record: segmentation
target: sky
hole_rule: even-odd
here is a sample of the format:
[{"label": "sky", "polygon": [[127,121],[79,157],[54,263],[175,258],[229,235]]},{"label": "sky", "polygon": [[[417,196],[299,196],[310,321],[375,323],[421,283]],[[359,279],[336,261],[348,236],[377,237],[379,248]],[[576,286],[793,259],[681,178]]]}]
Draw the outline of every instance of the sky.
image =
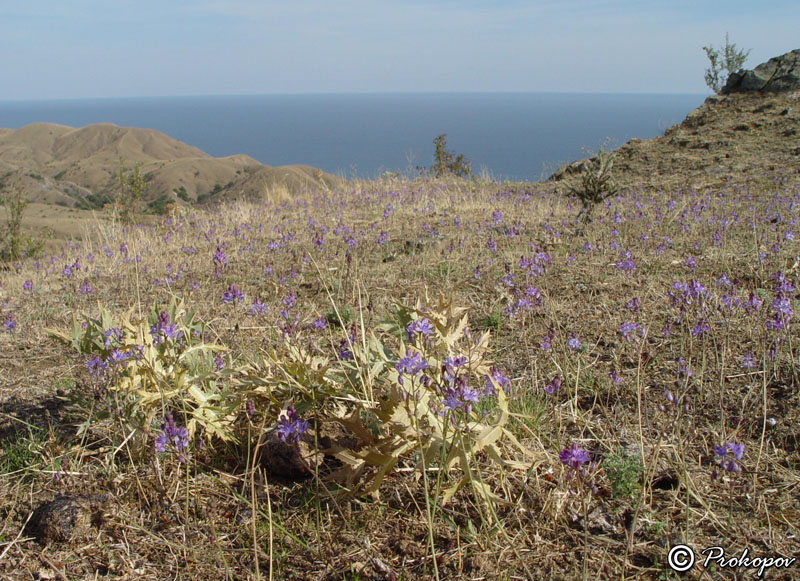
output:
[{"label": "sky", "polygon": [[298,0],[278,2],[271,0],[0,0],[0,100],[18,100],[157,96],[319,93],[481,92],[709,93],[702,76],[708,64],[702,45],[723,46],[726,32],[739,49],[752,49],[746,64],[748,68],[799,47],[800,2],[796,0],[653,0],[531,0]]}]

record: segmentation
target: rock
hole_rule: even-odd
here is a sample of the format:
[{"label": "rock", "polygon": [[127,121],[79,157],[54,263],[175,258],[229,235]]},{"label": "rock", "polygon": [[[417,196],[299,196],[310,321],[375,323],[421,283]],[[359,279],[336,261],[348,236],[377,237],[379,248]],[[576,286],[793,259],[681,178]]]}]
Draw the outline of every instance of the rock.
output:
[{"label": "rock", "polygon": [[262,439],[260,460],[262,465],[271,475],[292,480],[304,480],[314,475],[314,468],[320,465],[322,459],[320,453],[315,453],[313,437],[304,434],[296,443],[284,442],[278,436],[277,431],[271,431]]},{"label": "rock", "polygon": [[766,62],[759,65],[752,70],[743,69],[733,73],[729,76],[725,86],[722,90],[721,94],[756,92],[791,92],[800,90],[800,49],[796,49],[783,55],[772,58]]},{"label": "rock", "polygon": [[25,530],[34,536],[43,544],[51,541],[60,542],[66,542],[72,539],[86,536],[92,527],[99,525],[102,520],[103,508],[109,497],[102,495],[59,495],[53,500],[38,507],[34,512]]}]

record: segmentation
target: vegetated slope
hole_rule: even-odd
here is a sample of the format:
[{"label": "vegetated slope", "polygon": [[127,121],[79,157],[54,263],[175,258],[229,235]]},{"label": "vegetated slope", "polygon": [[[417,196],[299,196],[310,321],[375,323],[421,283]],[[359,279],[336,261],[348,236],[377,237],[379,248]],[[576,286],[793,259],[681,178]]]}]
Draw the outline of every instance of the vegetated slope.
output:
[{"label": "vegetated slope", "polygon": [[[787,75],[781,76],[781,83],[773,88],[767,79],[762,85],[751,84],[746,87],[732,87],[723,94],[709,97],[701,106],[690,113],[683,122],[667,129],[664,136],[646,140],[633,139],[617,149],[614,176],[619,185],[670,188],[685,184],[698,187],[723,184],[728,177],[758,177],[778,169],[797,172],[800,168],[800,71],[786,63],[797,60],[800,50],[790,52],[761,65],[753,71],[744,71],[742,75],[753,75],[774,61],[790,71],[788,77],[795,75],[793,82],[786,82]],[[560,169],[551,176],[551,180],[558,181],[582,171],[584,160],[579,160]]]},{"label": "vegetated slope", "polygon": [[269,167],[244,154],[217,158],[155,130],[123,127],[105,123],[76,128],[47,123],[35,123],[16,130],[0,129],[0,171],[4,185],[18,183],[23,187],[27,198],[34,202],[57,203],[70,206],[81,205],[94,194],[96,200],[113,194],[118,185],[121,162],[126,168],[139,167],[147,186],[145,200],[152,200],[165,196],[176,200],[180,190],[184,201],[191,202],[218,196],[262,196],[266,188],[280,188],[290,193],[305,189],[326,188],[340,184],[342,180],[332,175],[304,166]]}]

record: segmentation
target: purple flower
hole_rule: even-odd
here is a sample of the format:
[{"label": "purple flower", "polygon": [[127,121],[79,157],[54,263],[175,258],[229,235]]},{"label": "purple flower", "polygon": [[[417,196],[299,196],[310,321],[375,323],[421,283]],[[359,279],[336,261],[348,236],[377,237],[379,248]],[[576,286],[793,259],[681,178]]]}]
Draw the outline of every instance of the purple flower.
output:
[{"label": "purple flower", "polygon": [[169,313],[163,311],[159,313],[157,325],[151,326],[149,333],[153,338],[153,342],[157,345],[161,343],[166,339],[174,341],[180,341],[183,337],[184,333],[178,327],[175,323],[171,323]]},{"label": "purple flower", "polygon": [[555,335],[554,331],[552,328],[548,330],[548,333],[542,339],[540,343],[540,350],[546,351],[551,348],[551,342]]},{"label": "purple flower", "polygon": [[262,315],[266,314],[268,308],[267,304],[262,302],[255,298],[247,312],[251,315]]},{"label": "purple flower", "polygon": [[407,355],[399,360],[395,367],[399,374],[398,377],[398,382],[401,386],[403,383],[403,374],[409,374],[413,377],[428,367],[427,363],[423,360],[421,354],[415,351],[412,355]]},{"label": "purple flower", "polygon": [[632,341],[630,335],[639,329],[639,325],[635,323],[631,322],[623,322],[620,326],[618,330],[623,337],[626,342]]},{"label": "purple flower", "polygon": [[489,239],[486,244],[486,248],[488,248],[491,252],[495,253],[497,250],[496,244],[494,240],[493,239]]},{"label": "purple flower", "polygon": [[562,383],[560,376],[557,375],[543,388],[546,393],[550,395],[553,395],[561,389]]},{"label": "purple flower", "polygon": [[117,366],[124,366],[127,359],[131,358],[132,354],[128,351],[122,351],[118,348],[114,348],[111,352],[109,356],[109,360]]},{"label": "purple flower", "polygon": [[189,445],[187,428],[176,425],[170,412],[167,412],[164,417],[164,421],[161,427],[161,431],[155,439],[155,452],[162,453],[169,451],[177,454],[178,460],[183,464],[186,460],[185,452]]},{"label": "purple flower", "polygon": [[213,262],[215,270],[219,270],[224,269],[227,265],[227,256],[218,245],[212,261]]},{"label": "purple flower", "polygon": [[91,286],[87,280],[84,280],[80,287],[79,286],[78,292],[79,294],[88,296],[94,292]]},{"label": "purple flower", "polygon": [[104,333],[104,347],[108,348],[111,344],[112,341],[121,342],[123,337],[121,330],[117,327],[107,329]]},{"label": "purple flower", "polygon": [[379,246],[383,246],[386,242],[387,238],[387,236],[386,232],[382,231],[381,231],[376,240],[376,241]]},{"label": "purple flower", "polygon": [[700,318],[697,323],[691,330],[692,336],[697,336],[709,331],[709,327],[704,318]]},{"label": "purple flower", "polygon": [[31,280],[26,280],[23,285],[22,288],[24,292],[31,292],[33,288],[33,285]]},{"label": "purple flower", "polygon": [[621,383],[623,380],[616,370],[612,370],[608,375],[609,378],[612,382],[614,385]]},{"label": "purple flower", "polygon": [[282,442],[293,443],[297,442],[300,436],[307,431],[309,426],[308,422],[299,418],[294,406],[289,405],[284,412],[278,419],[277,430],[278,437]]},{"label": "purple flower", "polygon": [[686,258],[684,262],[684,266],[688,269],[693,269],[697,267],[696,261],[695,261],[694,257],[690,256]]},{"label": "purple flower", "polygon": [[89,373],[92,377],[98,378],[102,378],[107,366],[106,364],[98,355],[94,354],[86,362],[86,366]]},{"label": "purple flower", "polygon": [[775,299],[771,305],[773,312],[786,318],[791,318],[793,314],[789,301],[785,296],[780,295]]},{"label": "purple flower", "polygon": [[223,304],[235,304],[243,300],[244,296],[234,284],[230,284],[228,288],[223,294],[222,299]]},{"label": "purple flower", "polygon": [[10,312],[6,318],[3,324],[4,331],[8,333],[12,332],[17,328],[17,324],[14,320],[13,316]]},{"label": "purple flower", "polygon": [[745,449],[744,444],[728,442],[719,446],[715,446],[713,450],[721,467],[726,471],[731,472],[741,472],[740,462],[742,459]]},{"label": "purple flower", "polygon": [[689,366],[683,358],[678,358],[680,359],[675,360],[679,367],[676,373],[680,378],[680,376],[691,377],[693,374],[693,372]]},{"label": "purple flower", "polygon": [[590,457],[588,453],[576,444],[574,442],[570,447],[562,450],[559,454],[559,460],[565,465],[573,471],[579,470],[582,466],[590,461]]},{"label": "purple flower", "polygon": [[413,342],[415,338],[415,333],[419,333],[428,338],[434,330],[433,324],[426,318],[422,318],[422,319],[410,322],[405,329],[408,336],[409,342]]},{"label": "purple flower", "polygon": [[745,369],[751,369],[755,367],[756,363],[752,353],[748,352],[742,356],[741,363],[741,367]]},{"label": "purple flower", "polygon": [[629,301],[625,304],[625,308],[632,313],[637,313],[640,307],[640,303],[639,298],[635,297]]},{"label": "purple flower", "polygon": [[313,321],[311,325],[312,329],[316,332],[320,332],[327,328],[327,320],[323,317],[319,317]]},{"label": "purple flower", "polygon": [[217,371],[220,371],[224,369],[225,365],[224,359],[219,354],[215,357],[214,362],[214,366]]},{"label": "purple flower", "polygon": [[350,349],[350,344],[347,339],[343,339],[340,343],[338,347],[338,358],[343,361],[349,360],[353,360],[354,358],[352,351]]},{"label": "purple flower", "polygon": [[575,334],[571,334],[569,338],[566,343],[567,347],[574,351],[578,351],[581,349],[582,345],[580,341]]},{"label": "purple flower", "polygon": [[756,297],[754,293],[750,291],[748,300],[744,304],[745,313],[749,313],[757,311],[760,307],[762,305],[763,301]]},{"label": "purple flower", "polygon": [[447,387],[443,399],[443,406],[446,411],[455,411],[460,409],[469,414],[472,408],[472,403],[479,403],[479,393],[475,390],[463,384],[455,388]]},{"label": "purple flower", "polygon": [[500,387],[507,393],[509,393],[511,385],[510,384],[510,379],[501,371],[495,367],[490,367],[490,375],[485,375],[485,384],[484,395],[495,395],[496,391],[493,384],[497,384]]}]

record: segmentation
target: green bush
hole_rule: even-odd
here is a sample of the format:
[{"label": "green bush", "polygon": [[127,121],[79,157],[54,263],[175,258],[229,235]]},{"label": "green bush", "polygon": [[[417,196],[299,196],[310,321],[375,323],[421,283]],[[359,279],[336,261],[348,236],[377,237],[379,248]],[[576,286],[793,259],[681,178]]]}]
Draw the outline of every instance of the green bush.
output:
[{"label": "green bush", "polygon": [[160,197],[148,203],[148,213],[159,215],[165,215],[167,211],[167,204],[171,201],[167,195],[161,195]]},{"label": "green bush", "polygon": [[618,190],[617,186],[613,183],[612,172],[615,158],[615,154],[605,151],[601,146],[595,155],[585,162],[581,173],[580,184],[574,185],[567,182],[567,187],[580,201],[582,205],[582,218],[585,223],[591,221],[592,214],[595,207],[606,199],[616,194]]},{"label": "green bush", "polygon": [[145,182],[145,177],[141,174],[139,165],[135,166],[132,170],[128,170],[121,161],[120,163],[119,184],[119,190],[117,193],[116,206],[115,210],[118,217],[124,224],[132,224],[135,220],[137,206],[145,194],[146,189]]},{"label": "green bush", "polygon": [[177,196],[177,197],[183,201],[188,202],[190,201],[189,195],[185,187],[183,185],[178,188],[174,188],[173,191]]},{"label": "green bush", "polygon": [[24,196],[23,189],[19,183],[13,187],[11,192],[0,196],[0,205],[4,205],[7,209],[6,226],[0,230],[0,261],[15,261],[25,257],[32,257],[37,255],[43,247],[43,238],[32,238],[22,233],[22,221],[25,209],[28,203]]},{"label": "green bush", "polygon": [[640,489],[644,468],[641,459],[638,455],[630,455],[622,448],[618,448],[613,454],[604,460],[603,464],[612,488],[612,494],[615,498],[624,499],[631,499]]},{"label": "green bush", "polygon": [[430,170],[435,177],[443,177],[449,175],[453,175],[461,177],[467,177],[471,175],[471,163],[461,154],[456,156],[451,152],[447,150],[446,134],[442,134],[434,139],[435,152],[434,157],[434,163]]},{"label": "green bush", "polygon": [[705,74],[705,83],[718,95],[725,85],[730,74],[737,71],[742,68],[751,50],[737,50],[736,45],[729,43],[728,33],[725,34],[725,44],[721,52],[713,48],[714,45],[703,48],[710,62],[710,68],[706,69]]}]

